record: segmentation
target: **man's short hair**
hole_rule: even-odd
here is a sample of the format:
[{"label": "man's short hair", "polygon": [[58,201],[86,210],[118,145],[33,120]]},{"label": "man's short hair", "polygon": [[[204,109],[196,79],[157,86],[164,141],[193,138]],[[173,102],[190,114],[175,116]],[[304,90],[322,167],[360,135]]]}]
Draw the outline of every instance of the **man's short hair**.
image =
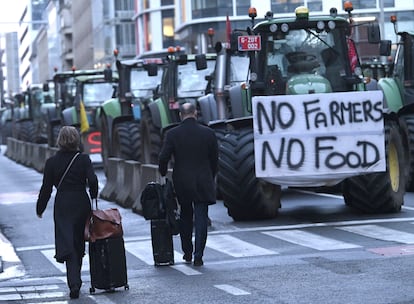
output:
[{"label": "man's short hair", "polygon": [[187,102],[180,106],[180,112],[182,116],[186,116],[195,114],[196,110],[196,108],[194,104]]}]

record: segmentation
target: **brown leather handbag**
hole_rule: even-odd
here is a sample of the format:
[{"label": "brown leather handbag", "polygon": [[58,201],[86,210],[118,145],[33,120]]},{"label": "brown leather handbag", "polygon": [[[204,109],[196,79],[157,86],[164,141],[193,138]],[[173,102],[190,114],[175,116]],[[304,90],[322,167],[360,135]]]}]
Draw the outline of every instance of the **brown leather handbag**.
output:
[{"label": "brown leather handbag", "polygon": [[96,201],[96,209],[92,210],[91,214],[88,218],[85,225],[84,235],[85,241],[94,242],[97,240],[101,239],[119,237],[123,237],[123,231],[121,219],[121,215],[118,209],[114,208],[107,209],[103,210],[98,209],[97,200]]}]

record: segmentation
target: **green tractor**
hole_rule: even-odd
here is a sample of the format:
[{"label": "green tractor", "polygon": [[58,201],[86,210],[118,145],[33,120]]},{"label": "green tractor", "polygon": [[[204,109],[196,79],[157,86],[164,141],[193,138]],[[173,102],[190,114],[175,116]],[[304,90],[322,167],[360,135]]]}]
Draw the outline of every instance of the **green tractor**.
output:
[{"label": "green tractor", "polygon": [[14,100],[9,98],[5,100],[5,107],[1,108],[0,111],[1,111],[0,124],[1,144],[5,145],[6,143],[7,145],[7,138],[12,136],[13,112],[14,114]]},{"label": "green tractor", "polygon": [[[225,129],[225,135],[221,138],[218,179],[218,187],[229,215],[235,220],[247,220],[272,218],[276,216],[281,205],[282,187],[333,187],[341,184],[346,205],[366,213],[398,212],[401,208],[405,192],[406,175],[404,170],[407,150],[403,145],[406,136],[397,113],[387,106],[381,91],[367,91],[365,85],[356,47],[352,35],[352,25],[346,17],[338,16],[337,9],[332,8],[329,15],[310,16],[307,7],[298,7],[294,17],[274,18],[271,12],[266,13],[264,20],[254,25],[257,14],[253,9],[248,13],[252,20],[252,27],[248,27],[246,34],[239,31],[232,33],[231,50],[246,51],[249,57],[249,72],[246,84],[230,88],[228,97],[225,101],[224,109],[239,109],[224,118],[209,123],[212,128]],[[374,23],[369,26],[368,38],[371,43],[379,44],[379,25]]]},{"label": "green tractor", "polygon": [[[396,26],[397,19],[391,15],[391,21],[394,25],[395,33],[399,36],[399,40],[397,44],[393,63],[390,76],[378,79],[378,85],[383,92],[385,101],[389,108],[394,112],[399,112],[400,124],[404,127],[407,137],[404,145],[409,147],[409,153],[406,154],[407,158],[406,162],[407,164],[406,169],[408,170],[407,187],[407,191],[414,191],[414,101],[414,32],[405,31],[399,32]],[[382,41],[381,48],[381,55],[386,56],[391,56],[391,41]]]},{"label": "green tractor", "polygon": [[61,112],[62,125],[71,125],[80,128],[81,140],[83,151],[91,155],[101,155],[101,132],[99,127],[100,109],[101,105],[107,100],[114,97],[117,93],[118,77],[117,73],[108,73],[89,75],[83,75],[74,77],[75,91],[75,95],[72,106],[67,107]]},{"label": "green tractor", "polygon": [[143,106],[141,114],[141,127],[140,125],[141,136],[142,158],[144,163],[158,164],[158,156],[162,142],[162,134],[169,128],[173,127],[180,122],[179,113],[179,105],[185,102],[191,102],[197,105],[197,100],[208,92],[209,79],[214,69],[216,54],[184,54],[175,52],[171,52],[166,58],[166,62],[162,67],[162,80],[160,85],[155,93],[153,98],[143,102]]},{"label": "green tractor", "polygon": [[119,77],[118,92],[118,96],[106,101],[101,105],[99,122],[99,126],[101,130],[102,146],[101,156],[105,168],[109,157],[115,157],[132,160],[142,161],[141,150],[140,124],[142,103],[145,100],[151,100],[153,94],[161,82],[161,70],[164,60],[160,58],[148,58],[146,59],[134,59],[121,61],[117,60],[116,65]]},{"label": "green tractor", "polygon": [[[53,108],[48,109],[47,119],[48,123],[48,145],[51,147],[55,147],[58,134],[63,122],[62,112],[66,109],[75,106],[76,88],[76,83],[75,78],[79,76],[87,76],[106,75],[108,79],[113,72],[107,67],[106,69],[96,70],[77,70],[74,68],[70,71],[56,72],[53,79],[55,97],[54,99],[55,103]],[[78,104],[78,110],[80,110],[80,104]],[[79,120],[75,114],[75,120]]]},{"label": "green tractor", "polygon": [[53,84],[48,82],[44,84],[36,84],[32,85],[25,91],[14,96],[15,104],[11,111],[13,123],[12,130],[13,137],[23,141],[42,144],[47,142],[47,114],[49,110],[54,107],[53,90]]}]

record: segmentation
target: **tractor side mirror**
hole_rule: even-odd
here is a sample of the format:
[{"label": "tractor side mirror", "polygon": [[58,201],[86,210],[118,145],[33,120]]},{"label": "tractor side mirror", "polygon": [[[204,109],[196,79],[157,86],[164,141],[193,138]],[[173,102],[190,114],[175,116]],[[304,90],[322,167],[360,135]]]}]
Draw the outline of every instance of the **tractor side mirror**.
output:
[{"label": "tractor side mirror", "polygon": [[204,54],[200,54],[195,56],[196,65],[196,69],[199,70],[203,70],[207,69],[207,63],[206,56]]},{"label": "tractor side mirror", "polygon": [[375,22],[376,23],[372,23],[367,26],[367,31],[368,42],[371,44],[377,44],[381,42],[380,33],[379,24]]},{"label": "tractor side mirror", "polygon": [[380,56],[390,56],[391,52],[391,40],[381,40],[380,43]]},{"label": "tractor side mirror", "polygon": [[178,64],[181,65],[186,65],[188,61],[188,56],[185,54],[180,54],[179,57]]},{"label": "tractor side mirror", "polygon": [[157,64],[151,63],[149,64],[148,64],[147,68],[148,76],[157,76],[158,74],[158,68]]}]

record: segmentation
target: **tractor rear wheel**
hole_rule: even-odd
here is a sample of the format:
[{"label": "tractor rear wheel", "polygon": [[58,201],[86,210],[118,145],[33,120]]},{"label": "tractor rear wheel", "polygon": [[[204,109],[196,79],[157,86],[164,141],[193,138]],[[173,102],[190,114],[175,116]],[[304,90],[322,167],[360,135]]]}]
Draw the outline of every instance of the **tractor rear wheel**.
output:
[{"label": "tractor rear wheel", "polygon": [[162,141],[161,134],[161,130],[154,124],[152,119],[150,110],[147,108],[142,111],[141,124],[140,128],[141,134],[142,143],[141,148],[141,152],[143,159],[143,163],[154,164],[158,164],[158,156],[161,149]]},{"label": "tractor rear wheel", "polygon": [[112,135],[112,141],[111,150],[113,153],[113,157],[129,160],[141,161],[140,146],[141,142],[140,135],[140,125],[138,121],[126,121],[115,124]]},{"label": "tractor rear wheel", "polygon": [[403,204],[406,184],[405,163],[404,151],[402,143],[402,137],[397,123],[390,121],[385,121],[385,140],[386,162],[386,172],[373,173],[349,178],[344,181],[343,186],[343,193],[346,205],[365,213],[388,213],[399,212]]},{"label": "tractor rear wheel", "polygon": [[263,219],[274,218],[277,214],[280,207],[281,190],[281,186],[268,183],[255,177],[255,171],[254,146],[253,130],[250,128],[246,129],[228,131],[226,135],[220,139],[219,154],[220,152],[219,160],[218,183],[219,191],[223,198],[224,205],[227,207],[229,216],[237,221]]}]

